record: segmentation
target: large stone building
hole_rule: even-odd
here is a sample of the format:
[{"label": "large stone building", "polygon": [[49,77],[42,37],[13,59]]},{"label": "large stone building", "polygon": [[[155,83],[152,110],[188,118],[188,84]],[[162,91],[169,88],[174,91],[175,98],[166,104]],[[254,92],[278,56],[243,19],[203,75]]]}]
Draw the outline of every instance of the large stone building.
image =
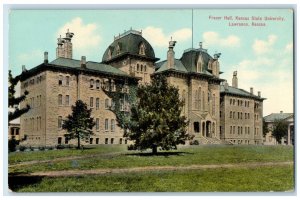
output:
[{"label": "large stone building", "polygon": [[49,63],[48,58],[49,53],[45,52],[43,63],[30,70],[23,69],[21,76],[21,93],[25,90],[29,91],[26,101],[22,103],[21,108],[28,104],[33,108],[21,117],[21,133],[27,138],[23,143],[24,145],[41,146],[49,146],[69,143],[68,139],[64,137],[65,131],[61,129],[63,121],[71,111],[71,105],[74,105],[75,101],[80,99],[87,103],[92,110],[92,115],[96,121],[96,125],[93,130],[94,134],[85,144],[121,144],[128,142],[123,136],[123,131],[116,124],[116,117],[110,109],[116,104],[106,95],[105,90],[115,91],[117,86],[122,88],[124,98],[121,102],[121,112],[128,112],[130,107],[127,99],[130,86],[149,83],[153,74],[163,74],[167,76],[168,83],[178,87],[180,95],[185,102],[183,113],[189,120],[188,132],[195,135],[194,139],[203,144],[222,143],[249,144],[262,144],[262,104],[264,99],[253,94],[237,88],[237,81],[231,88],[226,84],[221,85],[225,80],[220,78],[220,67],[219,60],[220,54],[215,54],[212,58],[202,46],[201,42],[198,49],[191,48],[185,51],[180,59],[175,59],[175,41],[170,41],[166,60],[159,62],[149,42],[142,37],[142,32],[131,30],[114,38],[112,44],[106,49],[101,62],[86,61],[84,55],[81,60],[72,59],[72,38],[74,34],[68,31],[65,38],[58,38],[56,53],[57,58]]}]

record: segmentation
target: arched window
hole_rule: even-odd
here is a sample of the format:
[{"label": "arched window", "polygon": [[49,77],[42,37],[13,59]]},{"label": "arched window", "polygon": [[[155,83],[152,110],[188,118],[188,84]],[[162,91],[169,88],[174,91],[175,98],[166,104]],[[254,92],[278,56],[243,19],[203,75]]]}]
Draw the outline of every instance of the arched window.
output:
[{"label": "arched window", "polygon": [[212,102],[213,100],[212,107],[212,114],[215,115],[215,94],[213,94],[213,97]]},{"label": "arched window", "polygon": [[145,64],[144,66],[144,72],[148,71],[147,70],[147,66]]},{"label": "arched window", "polygon": [[199,87],[198,90],[198,95],[197,99],[198,109],[201,110],[201,87]]},{"label": "arched window", "polygon": [[144,43],[141,43],[139,47],[139,54],[141,55],[145,55],[145,47]]},{"label": "arched window", "polygon": [[69,86],[70,82],[70,77],[68,76],[66,76],[66,86]]},{"label": "arched window", "polygon": [[111,131],[114,132],[115,130],[115,120],[113,119],[111,119]]},{"label": "arched window", "polygon": [[94,79],[90,79],[90,88],[94,88]]},{"label": "arched window", "polygon": [[59,76],[58,84],[61,85],[63,84],[63,77],[64,76],[60,75]]},{"label": "arched window", "polygon": [[100,89],[100,80],[96,80],[96,89]]},{"label": "arched window", "polygon": [[96,110],[98,110],[100,105],[99,106],[100,102],[99,98],[96,98]]},{"label": "arched window", "polygon": [[109,99],[105,99],[105,109],[109,109]]},{"label": "arched window", "polygon": [[139,65],[138,63],[137,65],[137,71],[139,71],[140,70]]}]

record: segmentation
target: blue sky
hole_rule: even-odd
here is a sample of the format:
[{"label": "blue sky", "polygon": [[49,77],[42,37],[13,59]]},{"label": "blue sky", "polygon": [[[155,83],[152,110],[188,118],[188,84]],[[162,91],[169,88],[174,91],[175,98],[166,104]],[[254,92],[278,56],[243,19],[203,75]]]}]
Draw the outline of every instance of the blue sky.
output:
[{"label": "blue sky", "polygon": [[[220,77],[227,79],[231,86],[232,71],[238,70],[239,87],[249,91],[249,87],[254,87],[254,92],[261,91],[263,97],[267,98],[264,104],[264,115],[283,110],[285,112],[293,112],[293,11],[286,9],[282,10],[258,9],[253,10],[225,9],[200,9],[196,10],[184,9],[162,10],[30,10],[11,10],[9,17],[9,67],[15,75],[20,74],[22,65],[29,69],[43,62],[43,51],[49,51],[49,60],[55,59],[56,40],[61,33],[62,37],[68,28],[75,34],[73,41],[73,59],[79,59],[83,55],[87,56],[87,60],[100,61],[105,50],[112,41],[114,36],[131,28],[143,31],[143,35],[153,46],[156,56],[162,60],[166,59],[167,46],[171,37],[178,42],[175,48],[176,58],[180,58],[184,50],[191,47],[198,47],[198,43],[202,41],[204,46],[212,56],[216,51],[222,53],[220,60],[221,69],[224,73]],[[223,16],[241,17],[264,16],[273,17],[281,17],[285,21],[267,21],[265,27],[257,27],[251,26],[245,27],[229,26],[229,21],[223,20]],[[251,25],[251,21],[235,20],[230,22],[247,22]],[[213,20],[209,17],[222,17],[222,20]]]}]

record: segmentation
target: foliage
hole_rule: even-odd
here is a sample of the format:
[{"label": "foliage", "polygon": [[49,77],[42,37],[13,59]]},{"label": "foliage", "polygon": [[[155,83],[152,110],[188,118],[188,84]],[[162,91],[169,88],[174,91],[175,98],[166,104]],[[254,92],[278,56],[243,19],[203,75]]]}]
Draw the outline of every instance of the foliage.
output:
[{"label": "foliage", "polygon": [[267,124],[265,120],[263,118],[263,136],[264,138],[269,131],[268,125]]},{"label": "foliage", "polygon": [[12,112],[10,112],[8,113],[9,121],[11,121],[18,118],[23,114],[27,112],[30,108],[31,107],[27,104],[25,108],[20,109],[17,107],[19,104],[21,102],[25,100],[27,95],[29,94],[28,91],[25,91],[24,94],[19,97],[15,97],[15,87],[19,81],[20,79],[20,77],[18,76],[14,78],[13,77],[11,73],[11,70],[9,70],[9,84],[10,86],[8,87],[9,99],[9,107],[14,108],[16,109]]},{"label": "foliage", "polygon": [[199,141],[198,140],[194,140],[190,142],[190,145],[199,145]]},{"label": "foliage", "polygon": [[80,140],[83,139],[87,139],[92,135],[93,135],[92,129],[95,124],[94,120],[91,116],[91,114],[92,110],[87,108],[87,104],[81,101],[82,100],[77,100],[79,101],[76,101],[75,106],[72,106],[72,114],[68,115],[67,120],[64,121],[62,128],[66,130],[67,130],[68,133],[64,135],[70,139],[78,138],[77,139],[78,143],[77,147],[79,150],[80,146]]},{"label": "foliage", "polygon": [[136,149],[143,150],[151,148],[153,153],[157,153],[157,147],[160,147],[164,150],[169,150],[175,148],[179,144],[185,144],[185,140],[190,139],[190,135],[186,133],[186,128],[188,124],[186,117],[181,115],[181,113],[184,102],[179,99],[178,89],[168,84],[166,78],[163,76],[154,76],[150,85],[140,85],[137,91],[137,101],[136,105],[132,107],[130,120],[125,125],[125,132],[124,136],[133,141]]},{"label": "foliage", "polygon": [[19,150],[23,152],[24,150],[25,152],[26,148],[25,146],[21,146],[20,145]]},{"label": "foliage", "polygon": [[15,152],[16,150],[16,146],[18,145],[18,141],[16,140],[14,136],[10,139],[9,138],[8,144],[9,152]]},{"label": "foliage", "polygon": [[286,121],[282,120],[275,120],[273,126],[272,136],[275,138],[278,143],[281,143],[281,139],[287,135],[288,133],[288,123]]}]

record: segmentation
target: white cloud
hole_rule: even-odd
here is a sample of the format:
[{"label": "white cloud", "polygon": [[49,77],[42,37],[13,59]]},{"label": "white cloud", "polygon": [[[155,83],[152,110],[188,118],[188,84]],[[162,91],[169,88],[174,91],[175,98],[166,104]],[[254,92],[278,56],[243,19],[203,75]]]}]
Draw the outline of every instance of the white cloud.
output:
[{"label": "white cloud", "polygon": [[219,45],[225,47],[239,47],[240,45],[240,38],[234,35],[229,35],[228,37],[224,38],[223,38],[216,32],[211,31],[207,32],[204,32],[203,34],[203,38],[205,45],[209,46],[212,45]]},{"label": "white cloud", "polygon": [[182,42],[188,40],[192,35],[192,30],[188,28],[183,28],[175,31],[168,35],[166,35],[163,31],[163,29],[151,26],[149,26],[144,29],[143,30],[143,36],[149,41],[151,45],[159,47],[167,47],[169,42],[172,36],[172,40],[179,42]]},{"label": "white cloud", "polygon": [[274,43],[277,41],[277,36],[275,35],[269,35],[267,40],[266,41],[264,40],[260,40],[256,39],[253,44],[252,47],[254,51],[254,53],[259,55],[264,54],[271,52],[272,52]]},{"label": "white cloud", "polygon": [[55,36],[55,37],[59,37],[60,34],[63,37],[65,37],[65,32],[69,29],[70,32],[74,33],[74,36],[72,40],[73,46],[73,52],[77,54],[86,55],[86,56],[91,52],[92,52],[97,49],[100,48],[100,43],[102,39],[100,35],[99,34],[98,26],[94,23],[84,24],[81,18],[80,17],[76,17],[62,26],[57,32]]},{"label": "white cloud", "polygon": [[32,51],[25,53],[20,54],[18,57],[19,64],[20,63],[21,63],[25,65],[31,62],[33,61],[31,60],[41,61],[37,63],[42,63],[44,58],[44,52],[40,50],[32,50]]}]

